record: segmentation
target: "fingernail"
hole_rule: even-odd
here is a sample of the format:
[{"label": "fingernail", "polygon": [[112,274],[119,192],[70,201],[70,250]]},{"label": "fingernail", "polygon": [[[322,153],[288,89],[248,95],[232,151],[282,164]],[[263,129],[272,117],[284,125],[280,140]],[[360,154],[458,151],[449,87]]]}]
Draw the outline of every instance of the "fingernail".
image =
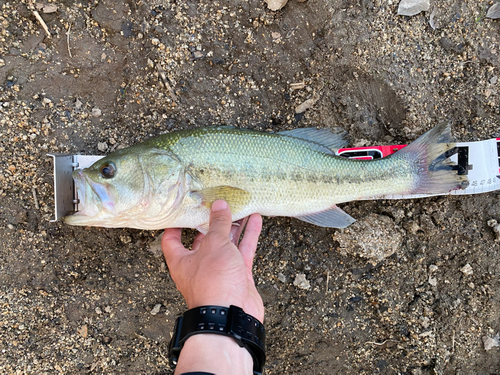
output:
[{"label": "fingernail", "polygon": [[213,203],[211,208],[213,213],[214,212],[224,210],[228,209],[228,205],[226,201],[222,200],[218,200]]}]

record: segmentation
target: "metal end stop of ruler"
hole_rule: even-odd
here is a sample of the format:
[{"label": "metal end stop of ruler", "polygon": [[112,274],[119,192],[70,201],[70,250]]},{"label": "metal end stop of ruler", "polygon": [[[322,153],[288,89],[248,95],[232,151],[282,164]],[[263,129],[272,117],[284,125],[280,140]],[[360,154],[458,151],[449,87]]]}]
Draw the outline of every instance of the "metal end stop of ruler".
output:
[{"label": "metal end stop of ruler", "polygon": [[104,156],[90,155],[80,155],[60,154],[55,153],[46,155],[53,158],[54,182],[55,215],[51,222],[54,222],[71,213],[78,211],[78,206],[79,202],[73,178],[72,177],[72,172],[77,168],[84,168],[89,166]]}]

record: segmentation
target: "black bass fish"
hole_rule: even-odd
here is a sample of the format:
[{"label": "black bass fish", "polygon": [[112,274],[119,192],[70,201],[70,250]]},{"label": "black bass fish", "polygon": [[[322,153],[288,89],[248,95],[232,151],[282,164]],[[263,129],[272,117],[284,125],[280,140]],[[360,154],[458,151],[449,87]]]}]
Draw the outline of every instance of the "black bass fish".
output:
[{"label": "black bass fish", "polygon": [[125,227],[153,230],[171,227],[196,228],[202,232],[207,232],[210,207],[215,200],[224,199],[229,203],[234,222],[255,212],[263,215],[292,217],[323,227],[346,227],[354,222],[353,218],[335,205],[339,203],[391,194],[432,193],[443,193],[466,187],[469,183],[466,176],[458,175],[451,161],[442,154],[453,148],[449,126],[439,125],[423,135],[410,145],[390,156],[374,160],[354,160],[336,156],[336,150],[345,145],[344,133],[323,129],[307,128],[271,133],[227,127],[211,127],[173,132],[112,153],[96,162],[90,168],[75,170],[73,175],[83,209],[64,218],[66,223],[73,225],[112,227]]}]

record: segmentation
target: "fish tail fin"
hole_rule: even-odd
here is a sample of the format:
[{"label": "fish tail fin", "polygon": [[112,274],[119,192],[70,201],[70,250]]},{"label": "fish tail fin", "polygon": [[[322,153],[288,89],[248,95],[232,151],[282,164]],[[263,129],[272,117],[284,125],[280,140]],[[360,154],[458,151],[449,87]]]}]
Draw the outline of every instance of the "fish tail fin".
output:
[{"label": "fish tail fin", "polygon": [[451,133],[449,124],[440,124],[424,134],[411,144],[397,152],[393,157],[399,157],[416,164],[415,165],[418,177],[415,180],[415,184],[409,193],[413,194],[420,193],[436,194],[449,192],[453,190],[464,189],[469,185],[468,179],[466,175],[457,175],[456,164],[449,159],[450,153],[457,145],[451,141]]}]

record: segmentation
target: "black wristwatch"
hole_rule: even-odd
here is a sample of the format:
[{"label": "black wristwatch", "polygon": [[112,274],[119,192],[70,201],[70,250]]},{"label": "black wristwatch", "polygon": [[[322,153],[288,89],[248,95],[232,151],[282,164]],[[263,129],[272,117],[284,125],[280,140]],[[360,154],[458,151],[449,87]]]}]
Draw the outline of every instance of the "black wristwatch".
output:
[{"label": "black wristwatch", "polygon": [[201,333],[209,333],[230,336],[235,339],[240,347],[245,347],[250,353],[253,359],[253,371],[255,375],[261,375],[265,361],[265,332],[263,324],[252,316],[247,314],[239,307],[232,305],[228,308],[219,306],[203,306],[194,308],[187,311],[180,317],[176,321],[173,335],[169,345],[169,358],[170,366],[174,369],[185,341],[193,335]]}]

